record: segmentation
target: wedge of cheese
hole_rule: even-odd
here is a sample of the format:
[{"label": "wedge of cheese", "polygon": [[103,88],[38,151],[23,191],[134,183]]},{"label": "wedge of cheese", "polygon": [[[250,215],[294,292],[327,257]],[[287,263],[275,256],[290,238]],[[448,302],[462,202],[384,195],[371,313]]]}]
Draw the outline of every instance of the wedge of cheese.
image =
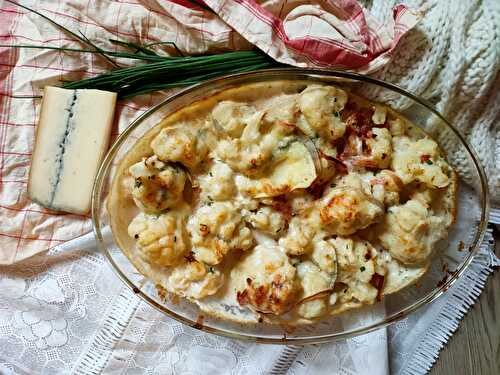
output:
[{"label": "wedge of cheese", "polygon": [[115,107],[116,99],[116,93],[98,90],[72,90],[53,87],[45,87],[40,118],[36,132],[36,141],[32,159],[28,189],[29,194],[32,200],[48,208],[60,211],[82,214],[87,213],[90,208],[92,187],[98,169],[108,145]]}]

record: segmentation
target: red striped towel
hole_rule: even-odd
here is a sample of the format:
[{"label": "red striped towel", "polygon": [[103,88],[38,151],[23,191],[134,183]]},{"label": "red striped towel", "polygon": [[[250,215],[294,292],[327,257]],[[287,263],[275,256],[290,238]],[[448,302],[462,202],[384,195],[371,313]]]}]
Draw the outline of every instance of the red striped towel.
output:
[{"label": "red striped towel", "polygon": [[[98,45],[108,50],[119,48],[109,42],[110,38],[146,43],[173,41],[185,54],[250,49],[253,44],[279,61],[298,66],[342,67],[362,71],[372,71],[386,64],[400,37],[418,21],[419,14],[400,4],[393,9],[393,17],[382,23],[376,20],[354,0],[325,1],[271,0],[258,3],[250,0],[207,0],[202,8],[192,0],[102,0],[90,2],[75,0],[24,0],[21,4],[34,8],[70,29],[81,32]],[[94,75],[111,68],[107,61],[93,55],[47,50],[18,50],[0,46],[0,264],[14,263],[89,231],[91,227],[89,217],[66,214],[57,215],[30,201],[26,189],[40,100],[32,99],[16,99],[12,95],[39,95],[46,84],[58,85],[61,80],[73,80]],[[77,48],[81,45],[41,18],[6,1],[0,0],[0,44],[11,45],[27,44]],[[160,95],[145,95],[118,103],[115,119],[114,137],[121,132],[133,119],[160,99]]]}]

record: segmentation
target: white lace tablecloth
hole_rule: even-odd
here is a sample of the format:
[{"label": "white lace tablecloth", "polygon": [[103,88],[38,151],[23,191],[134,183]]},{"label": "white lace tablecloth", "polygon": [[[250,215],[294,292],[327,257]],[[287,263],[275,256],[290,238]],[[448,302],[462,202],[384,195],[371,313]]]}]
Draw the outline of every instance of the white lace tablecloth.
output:
[{"label": "white lace tablecloth", "polygon": [[479,295],[493,266],[500,264],[492,252],[493,238],[489,230],[478,254],[462,279],[458,282],[438,301],[390,327],[362,336],[329,344],[295,347],[255,344],[219,337],[193,329],[163,315],[148,305],[121,283],[102,255],[96,252],[93,233],[58,247],[45,254],[38,255],[18,265],[0,267],[0,374],[197,374],[329,374],[333,372],[341,374],[387,374],[390,368],[394,374],[424,374],[431,366],[445,342],[457,327],[461,318]]}]

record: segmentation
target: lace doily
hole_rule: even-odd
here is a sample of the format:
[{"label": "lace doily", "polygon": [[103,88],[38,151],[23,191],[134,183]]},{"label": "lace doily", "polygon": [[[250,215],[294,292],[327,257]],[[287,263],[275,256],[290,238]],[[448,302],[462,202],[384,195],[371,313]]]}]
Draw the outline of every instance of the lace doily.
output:
[{"label": "lace doily", "polygon": [[23,263],[23,267],[15,266],[0,266],[0,374],[98,374],[102,373],[191,374],[217,373],[230,374],[289,374],[326,373],[333,368],[344,374],[386,374],[390,366],[395,374],[423,374],[431,366],[450,334],[456,329],[463,314],[479,295],[492,266],[500,264],[491,251],[493,245],[491,232],[488,232],[479,255],[475,258],[463,279],[436,303],[391,327],[388,332],[384,329],[359,337],[329,344],[294,347],[253,344],[207,334],[183,325],[163,315],[149,306],[120,282],[103,257],[92,250],[94,241],[92,233],[52,250],[49,254],[39,255]]}]

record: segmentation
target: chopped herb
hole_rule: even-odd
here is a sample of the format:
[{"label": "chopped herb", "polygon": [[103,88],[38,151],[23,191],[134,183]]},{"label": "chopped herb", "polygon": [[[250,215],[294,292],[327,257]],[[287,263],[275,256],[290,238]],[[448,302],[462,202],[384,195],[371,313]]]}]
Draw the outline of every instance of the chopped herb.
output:
[{"label": "chopped herb", "polygon": [[214,271],[213,267],[209,267],[208,272],[213,274],[214,272]]},{"label": "chopped herb", "polygon": [[432,160],[428,160],[425,162],[429,165],[432,165],[433,164]]},{"label": "chopped herb", "polygon": [[334,116],[337,117],[339,117],[339,112],[335,111],[337,112],[334,112]]},{"label": "chopped herb", "polygon": [[332,188],[335,188],[337,186],[335,185],[337,184],[334,183],[330,184],[331,189]]},{"label": "chopped herb", "polygon": [[135,188],[138,188],[142,186],[143,184],[142,180],[140,179],[142,178],[136,178],[135,183]]},{"label": "chopped herb", "polygon": [[209,172],[209,176],[212,177],[213,177],[213,176],[212,172]]},{"label": "chopped herb", "polygon": [[367,269],[363,266],[361,266],[360,269],[361,272],[363,272]]}]

